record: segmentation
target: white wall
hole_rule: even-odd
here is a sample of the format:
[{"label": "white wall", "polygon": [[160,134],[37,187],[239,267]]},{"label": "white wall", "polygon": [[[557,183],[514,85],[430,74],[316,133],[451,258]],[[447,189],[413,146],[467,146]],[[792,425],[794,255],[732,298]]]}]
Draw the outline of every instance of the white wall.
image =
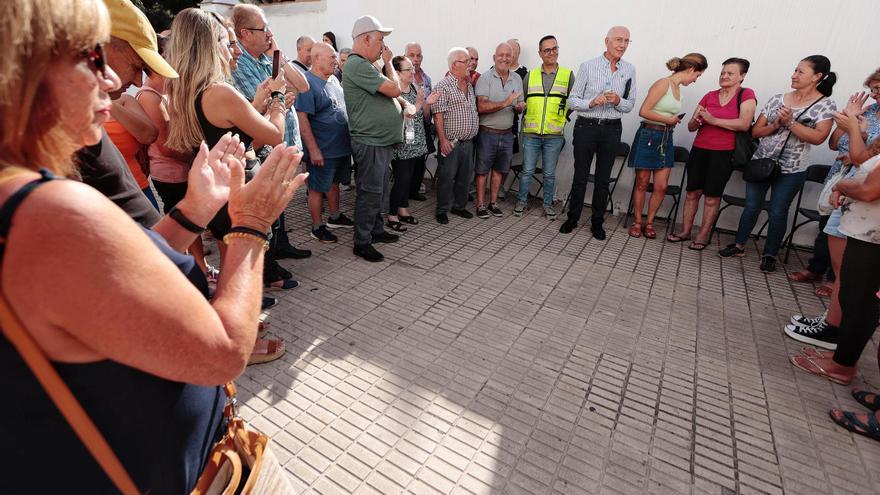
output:
[{"label": "white wall", "polygon": [[[537,54],[537,39],[546,34],[556,34],[560,47],[559,63],[575,70],[582,61],[602,54],[604,34],[611,25],[628,25],[633,41],[624,57],[638,68],[638,106],[651,82],[668,74],[663,64],[668,58],[696,50],[708,57],[710,68],[698,82],[682,90],[684,110],[689,114],[705,92],[716,89],[720,62],[732,55],[748,59],[752,65],[744,85],[755,89],[761,106],[771,95],[788,90],[790,73],[801,58],[813,54],[828,55],[839,78],[832,97],[842,104],[849,94],[860,89],[864,77],[880,65],[880,47],[876,40],[876,0],[851,0],[843,2],[808,0],[752,0],[720,2],[713,0],[619,0],[613,3],[570,0],[549,2],[453,0],[438,1],[394,0],[324,0],[317,2],[276,4],[264,6],[276,39],[287,53],[293,53],[296,37],[307,33],[317,39],[328,29],[336,34],[340,48],[351,45],[350,29],[357,16],[371,14],[395,31],[385,40],[395,53],[401,53],[406,42],[420,41],[425,59],[422,67],[436,80],[446,72],[446,53],[451,46],[473,45],[480,51],[480,72],[492,66],[491,56],[497,43],[509,38],[518,38],[523,48],[522,63],[531,68],[541,62]],[[561,154],[557,175],[557,198],[565,199],[570,187],[573,161],[568,127],[569,142]],[[614,198],[625,209],[632,183],[632,171],[625,171]],[[831,163],[835,154],[824,145],[813,148],[810,163]],[[624,119],[623,141],[631,141],[639,122],[636,110]],[[740,212],[734,207],[721,218],[720,226],[735,229]],[[694,136],[683,127],[676,131],[675,144],[689,148]],[[800,230],[795,242],[811,244],[815,229]],[[742,193],[743,185],[737,175],[728,187],[729,192]],[[673,171],[673,184],[680,178],[680,169]],[[808,200],[811,207],[817,193],[813,191]]]}]

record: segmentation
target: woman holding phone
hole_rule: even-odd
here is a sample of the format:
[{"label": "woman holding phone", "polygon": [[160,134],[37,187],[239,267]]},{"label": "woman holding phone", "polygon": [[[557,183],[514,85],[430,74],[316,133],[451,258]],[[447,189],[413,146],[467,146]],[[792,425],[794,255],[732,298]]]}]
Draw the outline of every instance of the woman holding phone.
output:
[{"label": "woman holding phone", "polygon": [[[682,57],[674,57],[665,64],[672,74],[653,83],[638,113],[643,120],[634,138],[634,144],[628,167],[636,169],[636,180],[632,200],[634,211],[634,222],[629,231],[630,236],[639,237],[643,234],[651,240],[657,237],[652,223],[665,196],[669,177],[674,160],[673,129],[683,119],[680,88],[691,84],[699,78],[708,66],[706,58],[700,53],[690,53]],[[646,193],[653,176],[654,189],[649,203],[647,218],[643,226],[642,215]]]},{"label": "woman holding phone", "polygon": [[745,256],[744,246],[756,223],[769,188],[769,226],[760,266],[761,271],[768,273],[776,271],[776,256],[786,233],[788,216],[791,203],[803,184],[808,164],[804,159],[810,151],[811,146],[823,143],[831,133],[833,113],[836,109],[836,103],[829,98],[836,80],[836,73],[832,72],[830,60],[823,55],[813,55],[800,60],[790,79],[792,91],[775,95],[764,105],[752,130],[752,136],[760,139],[759,145],[752,159],[768,158],[775,159],[779,164],[782,173],[770,181],[758,183],[746,183],[746,204],[742,212],[734,242],[718,252],[721,258]]}]

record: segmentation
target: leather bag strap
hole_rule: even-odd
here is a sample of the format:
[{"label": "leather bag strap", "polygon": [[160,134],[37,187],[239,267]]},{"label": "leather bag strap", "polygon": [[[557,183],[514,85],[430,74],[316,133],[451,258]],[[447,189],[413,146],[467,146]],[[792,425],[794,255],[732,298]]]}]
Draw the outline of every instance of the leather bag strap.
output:
[{"label": "leather bag strap", "polygon": [[137,488],[103,436],[89,417],[31,335],[25,328],[4,297],[0,295],[0,325],[6,337],[16,349],[68,423],[119,491],[125,495],[134,495],[139,493]]}]

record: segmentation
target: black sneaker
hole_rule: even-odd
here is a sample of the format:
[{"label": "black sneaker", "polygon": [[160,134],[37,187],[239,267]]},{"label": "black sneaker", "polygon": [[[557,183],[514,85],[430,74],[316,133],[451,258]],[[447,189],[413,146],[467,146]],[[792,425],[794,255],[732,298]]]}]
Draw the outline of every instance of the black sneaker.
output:
[{"label": "black sneaker", "polygon": [[291,245],[277,247],[273,253],[273,254],[276,259],[282,259],[286,258],[297,259],[301,259],[310,257],[312,253],[310,250],[304,250],[295,248]]},{"label": "black sneaker", "polygon": [[479,218],[484,219],[488,219],[490,216],[489,210],[484,206],[478,206],[476,209],[476,216]]},{"label": "black sneaker", "polygon": [[269,296],[262,296],[261,310],[265,310],[273,307],[277,305],[278,303],[277,299],[273,297]]},{"label": "black sneaker", "polygon": [[326,224],[327,227],[332,229],[339,228],[350,228],[354,226],[353,221],[344,215],[340,213],[337,219],[329,218]]},{"label": "black sneaker", "polygon": [[337,237],[328,230],[327,225],[321,225],[316,229],[312,229],[310,236],[314,239],[318,240],[322,243],[335,243],[338,241]]},{"label": "black sneaker", "polygon": [[439,213],[435,215],[437,222],[444,225],[449,223],[448,215],[445,213]]},{"label": "black sneaker", "polygon": [[384,231],[380,234],[372,234],[372,241],[375,243],[389,243],[396,242],[400,239],[398,235],[389,233]]},{"label": "black sneaker", "polygon": [[370,244],[363,244],[359,245],[355,245],[353,248],[353,253],[358,256],[368,261],[373,262],[380,262],[384,260],[384,256],[380,253]]},{"label": "black sneaker", "polygon": [[763,256],[761,262],[760,266],[760,270],[765,273],[772,273],[776,271],[776,258],[771,256]]},{"label": "black sneaker", "polygon": [[498,207],[496,203],[489,203],[488,208],[489,213],[496,217],[502,217],[503,215],[503,211]]},{"label": "black sneaker", "polygon": [[784,333],[795,340],[829,350],[836,350],[839,330],[838,328],[830,325],[823,320],[820,324],[809,326],[786,325],[784,328]]},{"label": "black sneaker", "polygon": [[718,255],[723,258],[727,258],[735,256],[737,257],[741,257],[745,255],[745,250],[736,246],[736,244],[729,244],[718,252]]},{"label": "black sneaker", "polygon": [[569,219],[564,222],[560,227],[559,232],[565,234],[571,233],[575,229],[577,228],[577,223]]},{"label": "black sneaker", "polygon": [[791,323],[796,326],[804,327],[807,326],[813,326],[826,321],[827,313],[827,309],[822,315],[814,317],[809,317],[802,315],[796,314],[791,317]]},{"label": "black sneaker", "polygon": [[451,213],[465,219],[469,219],[473,218],[473,214],[466,209],[451,208],[450,213]]}]

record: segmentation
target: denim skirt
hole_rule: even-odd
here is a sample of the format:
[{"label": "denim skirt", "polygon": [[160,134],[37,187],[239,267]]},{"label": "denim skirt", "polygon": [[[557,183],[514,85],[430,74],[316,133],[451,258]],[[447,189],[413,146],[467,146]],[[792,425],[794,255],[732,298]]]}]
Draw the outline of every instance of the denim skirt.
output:
[{"label": "denim skirt", "polygon": [[665,168],[672,168],[674,163],[673,129],[661,130],[644,127],[639,127],[634,137],[632,151],[629,157],[628,165],[630,168],[655,170]]}]

